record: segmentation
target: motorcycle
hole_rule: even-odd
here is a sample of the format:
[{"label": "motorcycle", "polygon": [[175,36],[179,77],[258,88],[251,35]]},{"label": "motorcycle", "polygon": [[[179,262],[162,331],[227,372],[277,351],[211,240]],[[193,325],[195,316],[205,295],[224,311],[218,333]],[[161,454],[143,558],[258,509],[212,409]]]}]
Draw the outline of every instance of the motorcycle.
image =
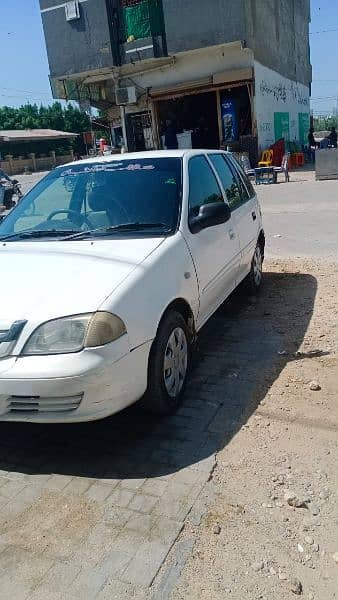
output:
[{"label": "motorcycle", "polygon": [[[20,201],[23,196],[22,190],[18,180],[10,178],[4,171],[0,170],[0,184],[3,189],[3,197],[2,202],[6,210],[10,210]],[[12,198],[15,196],[16,197],[16,201]]]}]

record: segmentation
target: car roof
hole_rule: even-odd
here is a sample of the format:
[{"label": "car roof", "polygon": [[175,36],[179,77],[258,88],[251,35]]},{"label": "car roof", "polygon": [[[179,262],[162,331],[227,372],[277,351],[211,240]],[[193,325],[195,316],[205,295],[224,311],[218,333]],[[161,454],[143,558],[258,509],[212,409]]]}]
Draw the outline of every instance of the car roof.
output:
[{"label": "car roof", "polygon": [[180,150],[162,150],[139,152],[119,154],[114,154],[102,156],[95,156],[90,158],[86,158],[79,161],[75,161],[61,167],[77,164],[85,164],[102,163],[116,161],[133,160],[167,158],[182,158],[185,156],[190,156],[199,155],[202,153],[224,153],[224,151],[216,150],[205,150],[201,149],[197,150],[184,149]]}]

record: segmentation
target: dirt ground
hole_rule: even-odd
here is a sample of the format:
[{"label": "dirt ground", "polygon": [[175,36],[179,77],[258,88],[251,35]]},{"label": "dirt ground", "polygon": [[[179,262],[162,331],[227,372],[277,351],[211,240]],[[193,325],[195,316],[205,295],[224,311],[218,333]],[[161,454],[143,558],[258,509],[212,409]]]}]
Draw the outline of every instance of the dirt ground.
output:
[{"label": "dirt ground", "polygon": [[[281,347],[271,372],[255,391],[260,403],[257,409],[224,449],[219,452],[211,484],[216,498],[198,527],[188,521],[183,537],[197,539],[192,554],[187,562],[178,586],[170,598],[177,600],[189,599],[284,600],[298,595],[309,600],[332,600],[338,598],[338,406],[337,402],[338,380],[337,332],[338,298],[338,264],[317,260],[270,261],[265,268],[271,273],[280,273],[270,294],[280,296],[281,310],[271,318],[268,299],[255,301],[249,310],[273,321],[273,326],[281,335]],[[301,336],[302,322],[306,323],[306,329]],[[257,354],[261,350],[257,341]],[[312,391],[310,387],[321,387]]]}]

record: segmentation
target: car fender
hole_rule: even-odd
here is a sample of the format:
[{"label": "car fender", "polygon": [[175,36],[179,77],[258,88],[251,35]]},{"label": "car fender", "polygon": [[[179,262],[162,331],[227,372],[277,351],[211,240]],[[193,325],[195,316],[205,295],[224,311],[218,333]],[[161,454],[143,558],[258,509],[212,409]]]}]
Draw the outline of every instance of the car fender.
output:
[{"label": "car fender", "polygon": [[119,316],[125,322],[130,342],[131,350],[155,338],[158,327],[163,315],[169,306],[177,300],[182,300],[190,307],[193,318],[197,318],[199,307],[199,297],[198,284],[194,264],[182,234],[178,232],[174,235],[169,237],[149,256],[145,259],[121,285],[103,302],[98,310],[107,310]]}]

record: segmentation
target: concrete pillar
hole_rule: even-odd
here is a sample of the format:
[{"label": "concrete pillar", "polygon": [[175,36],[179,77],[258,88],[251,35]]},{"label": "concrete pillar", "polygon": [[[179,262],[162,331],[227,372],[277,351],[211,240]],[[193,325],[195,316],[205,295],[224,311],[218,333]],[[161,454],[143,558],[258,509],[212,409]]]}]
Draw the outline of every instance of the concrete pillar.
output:
[{"label": "concrete pillar", "polygon": [[7,155],[5,158],[7,162],[8,160],[9,166],[9,175],[13,175],[13,171],[14,167],[13,162],[13,156],[11,155]]},{"label": "concrete pillar", "polygon": [[52,160],[52,163],[55,168],[56,164],[56,155],[55,151],[50,151],[50,153],[49,153]]},{"label": "concrete pillar", "polygon": [[37,168],[36,161],[36,157],[35,153],[30,153],[29,156],[30,160],[31,158],[32,166],[32,171],[36,172]]}]

